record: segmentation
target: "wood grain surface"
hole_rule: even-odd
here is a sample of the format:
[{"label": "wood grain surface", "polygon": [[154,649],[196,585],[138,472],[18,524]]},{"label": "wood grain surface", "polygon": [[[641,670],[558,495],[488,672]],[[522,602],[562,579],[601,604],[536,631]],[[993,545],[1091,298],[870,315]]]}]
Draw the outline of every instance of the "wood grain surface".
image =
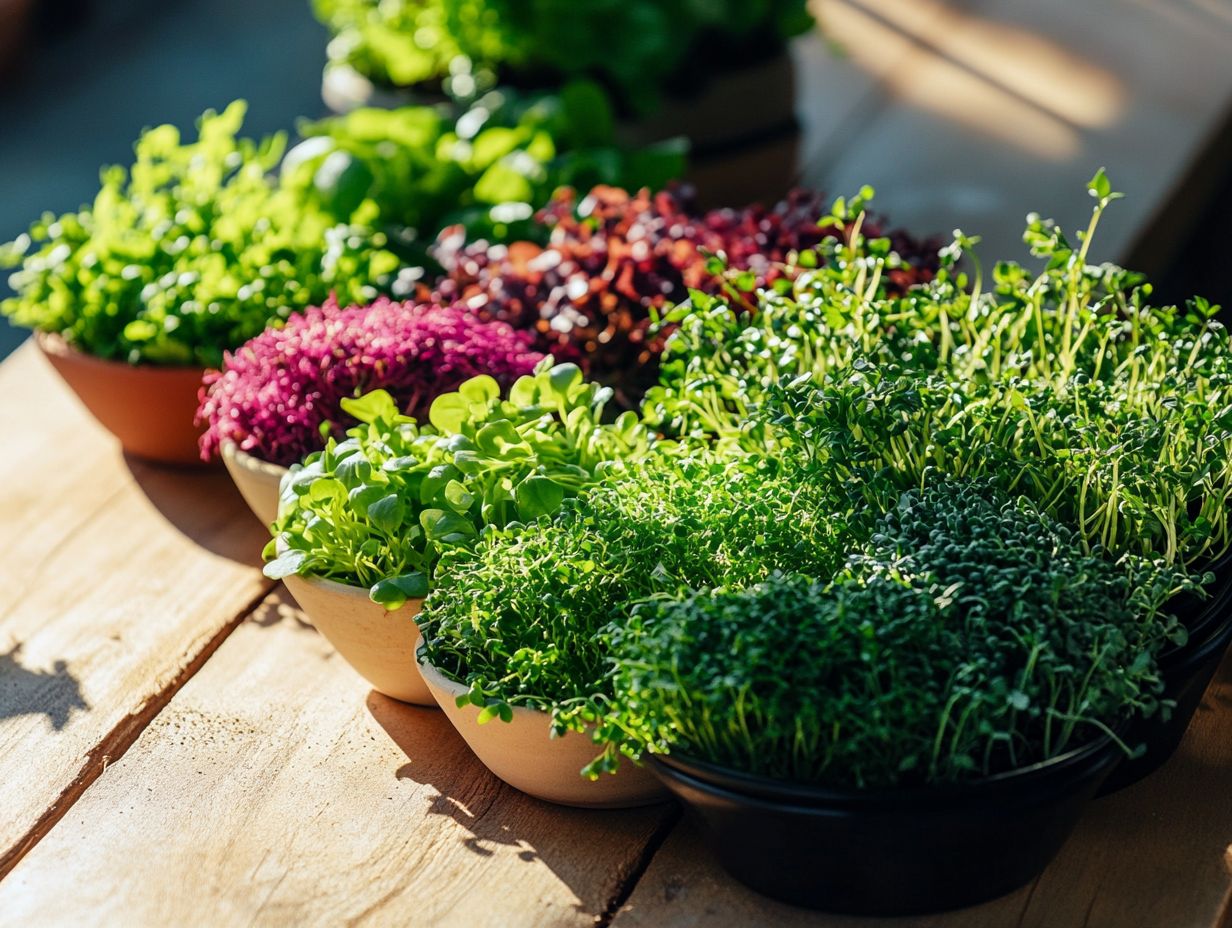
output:
[{"label": "wood grain surface", "polygon": [[1028,211],[1058,219],[1067,230],[1085,227],[1092,207],[1083,185],[1103,165],[1117,189],[1128,195],[1106,214],[1094,249],[1100,260],[1125,260],[1132,251],[1139,270],[1158,271],[1166,257],[1166,241],[1143,247],[1162,217],[1193,212],[1202,190],[1186,183],[1212,136],[1227,127],[1232,90],[1232,6],[1219,0],[954,0],[817,0],[815,7],[840,55],[809,46],[802,47],[800,112],[807,132],[803,180],[839,196],[869,183],[877,189],[876,207],[898,224],[921,234],[949,235],[954,227],[983,237],[979,253],[986,261],[1029,258],[1020,240]]},{"label": "wood grain surface", "polygon": [[263,534],[222,471],[174,472],[127,459],[60,382],[30,343],[0,367],[0,434],[6,435],[6,453],[0,457],[0,784],[0,875],[56,820],[113,756],[118,755],[225,633],[271,586],[256,569]]},{"label": "wood grain surface", "polygon": [[[61,822],[0,885],[0,910],[12,924],[239,925],[459,925],[589,926],[608,909],[659,829],[676,817],[670,804],[627,812],[582,811],[538,802],[504,785],[481,766],[439,711],[400,704],[372,692],[286,600],[274,595],[224,643],[197,675],[176,695],[121,760],[111,766]],[[73,874],[73,891],[64,892],[66,874]]]}]

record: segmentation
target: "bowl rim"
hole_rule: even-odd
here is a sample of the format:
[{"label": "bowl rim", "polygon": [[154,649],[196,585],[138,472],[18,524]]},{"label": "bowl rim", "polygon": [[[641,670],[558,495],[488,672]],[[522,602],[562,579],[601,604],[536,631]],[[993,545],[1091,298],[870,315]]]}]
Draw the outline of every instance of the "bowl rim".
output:
[{"label": "bowl rim", "polygon": [[35,330],[33,334],[35,342],[44,354],[69,361],[115,370],[120,368],[143,372],[182,375],[193,375],[200,380],[208,369],[207,365],[183,364],[159,364],[147,362],[133,364],[123,360],[101,358],[80,349],[68,342],[60,333]]},{"label": "bowl rim", "polygon": [[837,806],[875,806],[902,807],[928,805],[942,806],[986,798],[993,800],[1019,787],[1028,788],[1034,783],[1063,779],[1086,772],[1090,768],[1106,763],[1110,771],[1123,752],[1113,737],[1104,734],[1092,741],[1049,759],[968,782],[895,788],[826,787],[753,775],[683,755],[645,754],[653,767],[669,778],[680,778],[698,788],[726,796],[734,801],[758,802],[775,808],[796,807],[809,810]]}]

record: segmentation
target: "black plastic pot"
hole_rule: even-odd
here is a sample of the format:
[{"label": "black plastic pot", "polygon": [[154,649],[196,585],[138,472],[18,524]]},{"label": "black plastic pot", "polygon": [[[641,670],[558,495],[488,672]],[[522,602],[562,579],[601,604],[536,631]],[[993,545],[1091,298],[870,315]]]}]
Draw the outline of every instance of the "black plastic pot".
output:
[{"label": "black plastic pot", "polygon": [[1164,765],[1177,750],[1204,694],[1232,642],[1232,554],[1226,554],[1207,568],[1217,577],[1206,598],[1200,599],[1186,594],[1169,603],[1168,607],[1185,625],[1189,632],[1187,643],[1160,654],[1159,664],[1165,683],[1163,698],[1175,703],[1166,718],[1161,715],[1132,722],[1124,735],[1128,745],[1145,749],[1137,757],[1124,759],[1102,785],[1099,795],[1106,795],[1136,783]]},{"label": "black plastic pot", "polygon": [[1228,552],[1205,569],[1215,575],[1215,581],[1202,597],[1184,593],[1169,602],[1167,609],[1185,625],[1190,634],[1188,643],[1173,654],[1166,653],[1160,657],[1165,660],[1174,656],[1179,658],[1185,650],[1193,650],[1201,646],[1209,636],[1215,632],[1232,611],[1232,552]]},{"label": "black plastic pot", "polygon": [[1177,652],[1169,659],[1160,659],[1165,682],[1164,698],[1176,703],[1166,720],[1158,716],[1134,722],[1125,734],[1125,742],[1132,747],[1144,745],[1146,750],[1137,757],[1125,759],[1110,775],[1100,790],[1100,795],[1105,795],[1132,785],[1152,773],[1168,761],[1178,748],[1207,688],[1232,643],[1232,615],[1228,610],[1232,603],[1232,589],[1221,596],[1222,620],[1203,641]]},{"label": "black plastic pot", "polygon": [[1120,747],[1107,738],[1044,763],[961,786],[884,791],[823,789],[751,777],[680,757],[652,758],[652,767],[669,789],[701,817],[712,834],[720,862],[735,878],[764,895],[792,904],[839,913],[888,916],[938,912],[984,902],[1020,888],[1041,872],[1067,839],[1086,804],[1118,761]]}]

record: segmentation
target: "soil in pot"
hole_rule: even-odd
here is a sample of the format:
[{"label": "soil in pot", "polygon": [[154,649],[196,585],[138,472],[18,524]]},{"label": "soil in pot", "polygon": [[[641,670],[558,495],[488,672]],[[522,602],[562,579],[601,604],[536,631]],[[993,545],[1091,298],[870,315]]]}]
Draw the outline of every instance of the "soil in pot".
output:
[{"label": "soil in pot", "polygon": [[387,612],[384,607],[371,601],[368,590],[317,578],[306,578],[292,575],[284,579],[287,588],[319,632],[325,636],[344,659],[378,692],[403,702],[435,707],[436,702],[420,674],[415,656],[421,637],[415,619],[423,600],[411,600],[398,610]]},{"label": "soil in pot", "polygon": [[221,456],[228,472],[249,507],[259,520],[267,526],[277,519],[281,479],[288,472],[287,468],[267,462],[241,450],[232,442],[222,444]]},{"label": "soil in pot", "polygon": [[455,700],[469,689],[448,679],[429,664],[421,662],[420,667],[427,684],[443,711],[478,758],[492,773],[513,787],[536,798],[563,805],[587,808],[627,808],[665,801],[667,792],[650,772],[625,759],[616,774],[604,774],[595,782],[580,776],[580,770],[596,757],[600,749],[588,735],[570,731],[562,738],[550,738],[548,713],[515,706],[511,723],[495,719],[480,725],[477,720],[480,709],[472,704],[459,708]]},{"label": "soil in pot", "polygon": [[829,790],[761,779],[678,758],[652,758],[651,765],[664,782],[706,825],[723,866],[736,878],[758,892],[784,902],[838,913],[891,916],[938,912],[977,904],[1013,891],[1032,880],[1057,853],[1077,823],[1082,810],[1122,754],[1111,738],[1103,740],[1040,765],[959,786],[889,790]]},{"label": "soil in pot", "polygon": [[148,460],[183,465],[202,466],[198,444],[200,430],[195,424],[199,390],[204,372],[200,368],[136,365],[94,358],[71,347],[59,336],[39,333],[37,342],[45,357],[101,425],[115,435],[126,452]]}]

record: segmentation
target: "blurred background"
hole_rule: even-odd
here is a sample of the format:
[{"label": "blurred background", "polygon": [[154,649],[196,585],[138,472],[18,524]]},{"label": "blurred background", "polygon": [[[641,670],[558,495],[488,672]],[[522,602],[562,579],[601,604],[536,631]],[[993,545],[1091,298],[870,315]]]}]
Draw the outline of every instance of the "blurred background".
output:
[{"label": "blurred background", "polygon": [[[102,164],[131,164],[133,144],[143,128],[169,122],[188,130],[206,108],[219,108],[240,97],[251,103],[245,129],[253,136],[293,127],[297,117],[324,113],[319,84],[328,32],[313,16],[307,0],[26,0],[0,0],[0,227],[0,242],[13,239],[44,211],[63,212],[94,200]],[[0,319],[0,357],[9,352],[28,334]],[[7,272],[0,275],[0,296],[8,296]]]},{"label": "blurred background", "polygon": [[[1128,198],[1114,207],[1100,233],[1097,257],[1124,262],[1152,274],[1161,300],[1176,301],[1196,292],[1228,307],[1232,292],[1221,262],[1232,240],[1232,0],[823,0],[815,10],[824,28],[794,41],[799,174],[772,178],[783,190],[796,179],[836,195],[874,184],[878,211],[919,234],[948,234],[955,226],[982,237],[984,258],[1026,257],[1020,239],[1025,213],[1033,209],[1073,227],[1084,224],[1091,205],[1082,187],[1101,164]],[[246,135],[293,128],[298,118],[323,115],[321,78],[328,36],[305,0],[0,0],[0,242],[15,238],[44,211],[65,212],[93,199],[101,164],[130,162],[133,142],[143,127],[169,122],[187,129],[202,111],[242,97],[250,101]],[[0,321],[0,358],[26,336]]]}]

